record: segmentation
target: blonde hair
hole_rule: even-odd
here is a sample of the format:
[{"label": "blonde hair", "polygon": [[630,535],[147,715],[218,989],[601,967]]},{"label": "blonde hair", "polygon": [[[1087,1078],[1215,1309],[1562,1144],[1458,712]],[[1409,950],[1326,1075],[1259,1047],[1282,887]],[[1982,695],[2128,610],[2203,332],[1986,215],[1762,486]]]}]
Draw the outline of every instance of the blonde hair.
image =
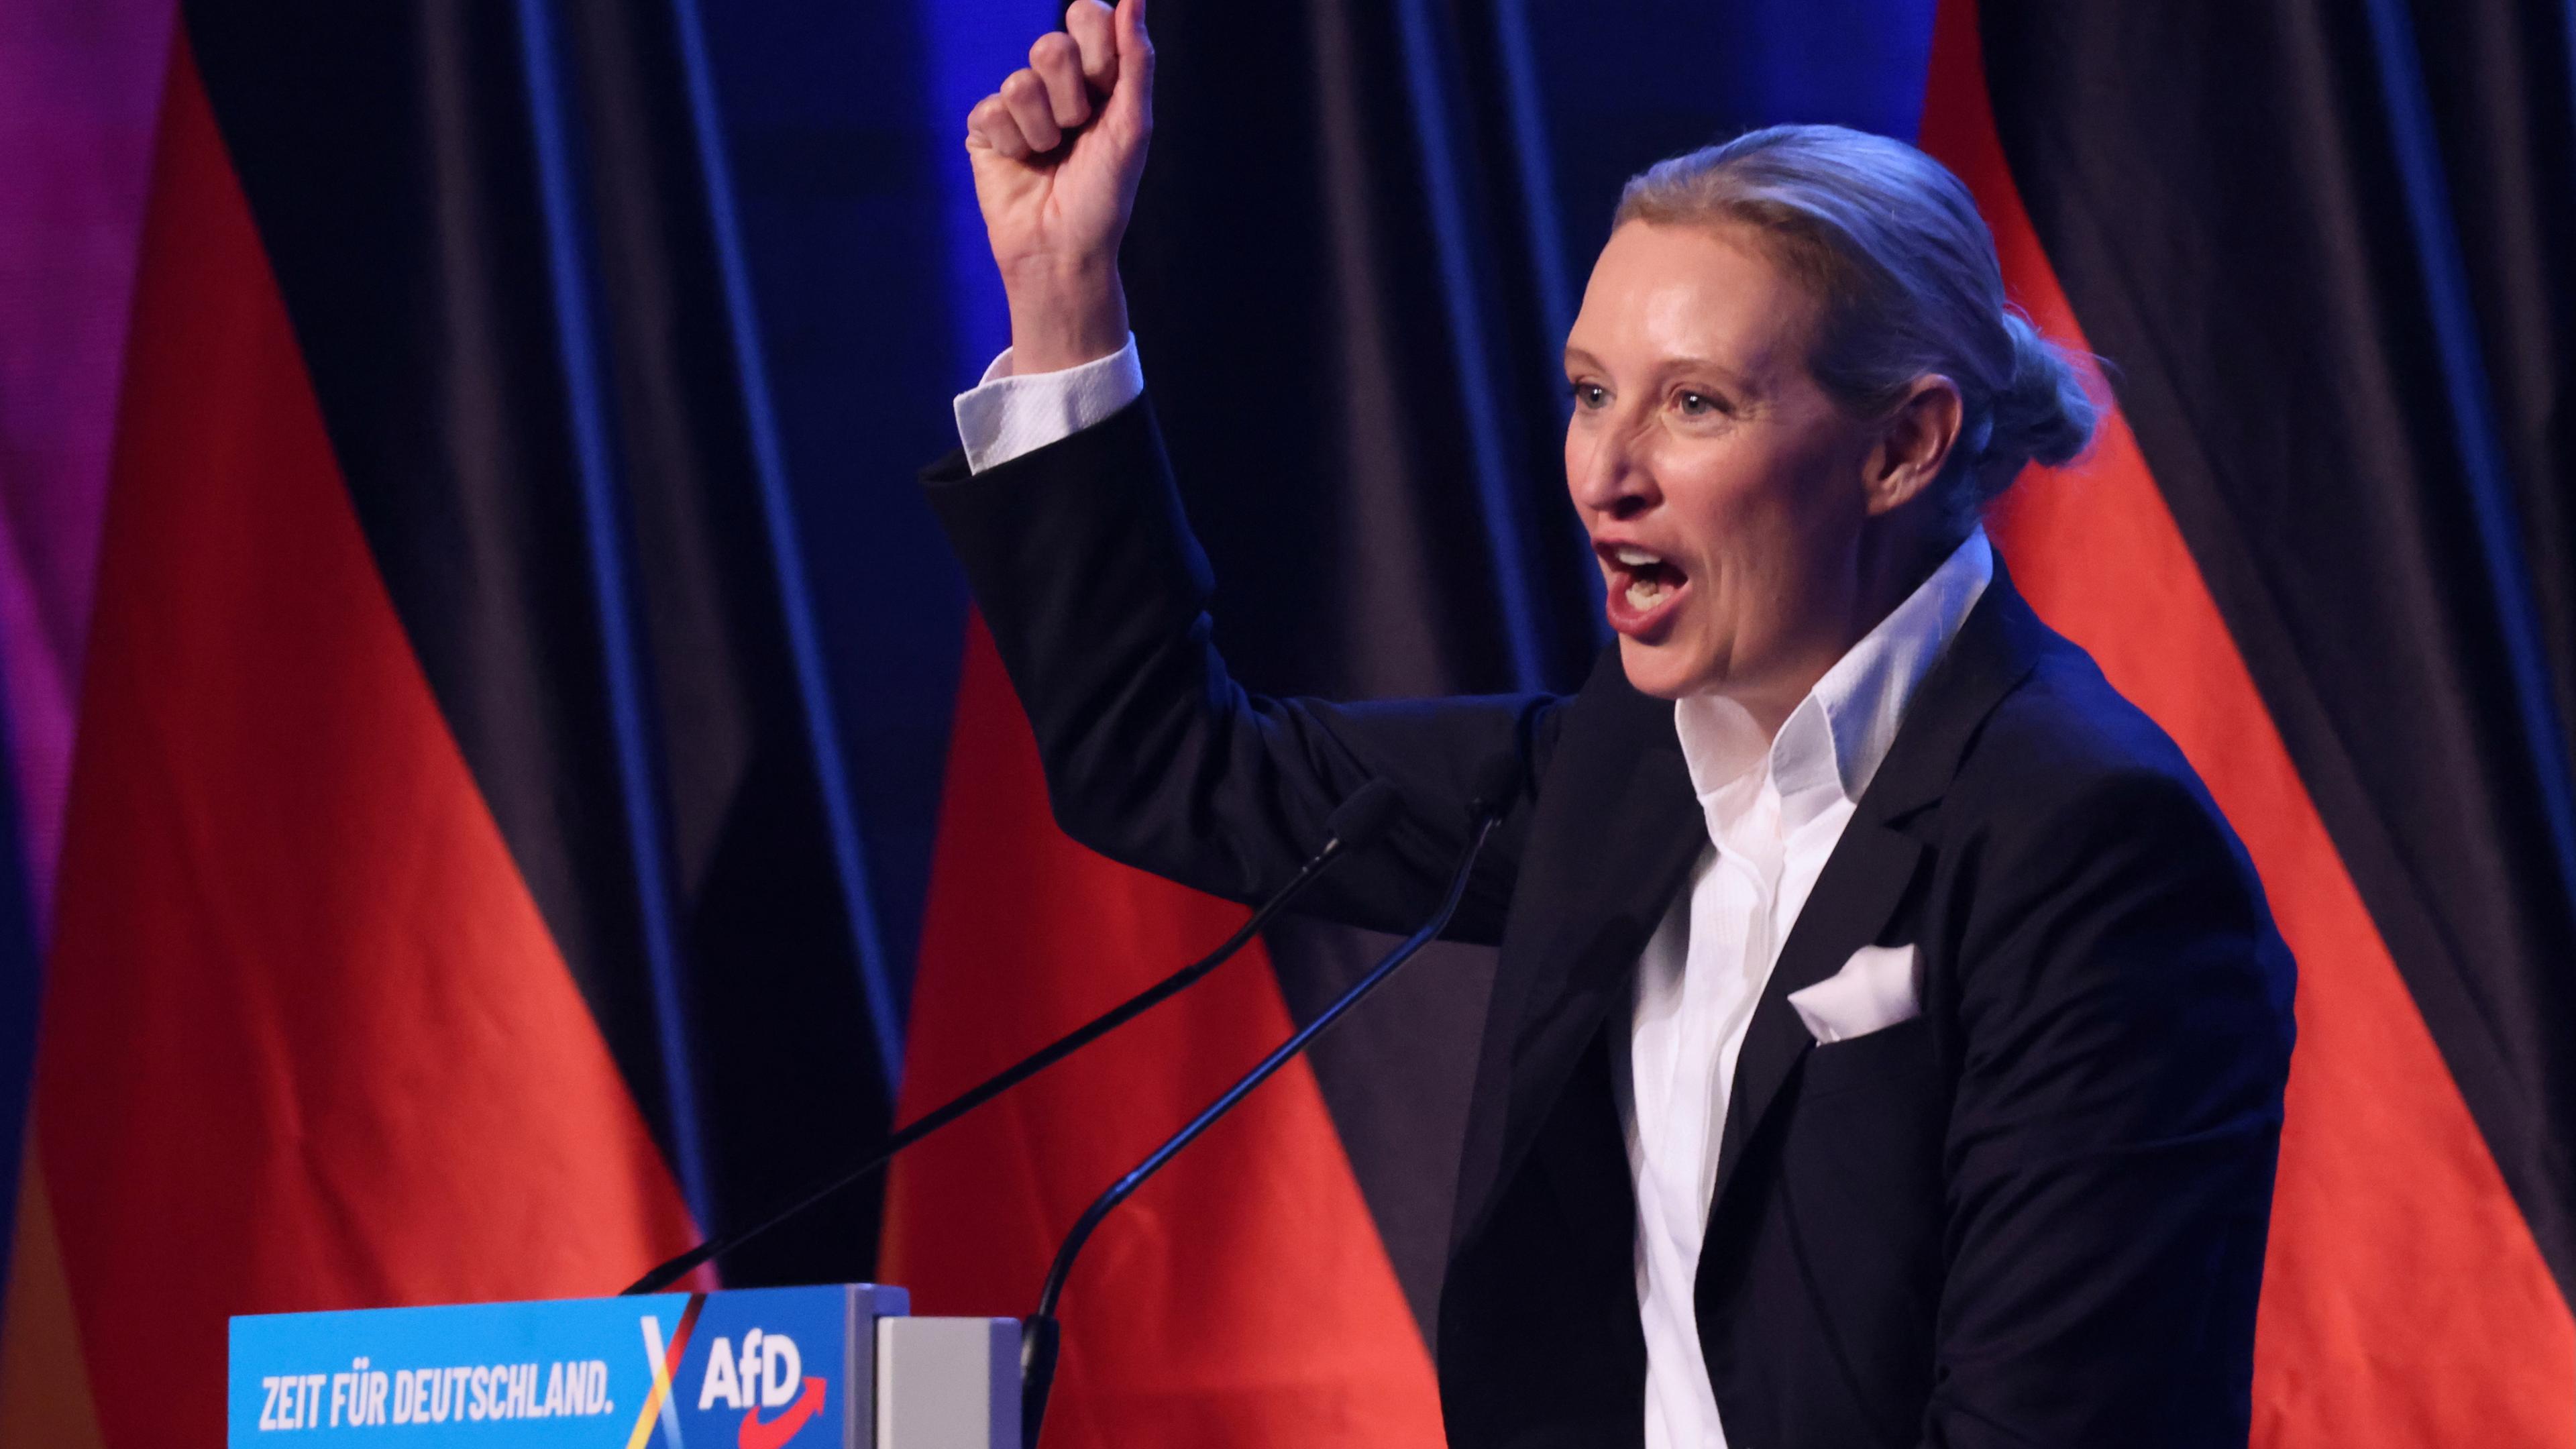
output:
[{"label": "blonde hair", "polygon": [[1963,397],[1962,430],[1931,496],[1961,537],[2030,460],[2055,465],[2077,456],[2092,437],[2099,411],[2064,351],[2041,337],[2005,296],[1992,236],[1963,184],[1939,163],[1904,142],[1835,126],[1775,126],[1659,163],[1625,184],[1614,221],[1672,225],[1738,224],[1758,233],[1771,256],[1812,292],[1824,310],[1809,369],[1829,395],[1861,417],[1882,417],[1927,373],[1949,377]]}]

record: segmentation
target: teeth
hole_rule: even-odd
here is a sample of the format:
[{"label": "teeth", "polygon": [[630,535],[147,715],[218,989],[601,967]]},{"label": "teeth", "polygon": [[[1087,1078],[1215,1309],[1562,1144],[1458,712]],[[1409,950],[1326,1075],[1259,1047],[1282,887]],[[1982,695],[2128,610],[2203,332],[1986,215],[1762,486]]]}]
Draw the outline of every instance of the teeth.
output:
[{"label": "teeth", "polygon": [[1666,589],[1660,581],[1641,579],[1630,583],[1625,592],[1626,601],[1634,608],[1642,610],[1653,607],[1664,596]]},{"label": "teeth", "polygon": [[1621,564],[1636,567],[1659,564],[1661,560],[1659,556],[1631,546],[1622,546],[1614,550],[1614,556]]}]

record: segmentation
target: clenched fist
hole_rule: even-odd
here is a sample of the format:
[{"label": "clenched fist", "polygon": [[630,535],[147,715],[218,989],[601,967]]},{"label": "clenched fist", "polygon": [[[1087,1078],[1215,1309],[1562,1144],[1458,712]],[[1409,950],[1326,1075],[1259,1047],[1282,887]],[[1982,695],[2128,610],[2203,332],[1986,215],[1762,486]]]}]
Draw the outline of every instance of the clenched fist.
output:
[{"label": "clenched fist", "polygon": [[1052,371],[1104,356],[1122,347],[1128,330],[1115,256],[1130,214],[1150,135],[1153,53],[1145,26],[1145,0],[1122,0],[1114,11],[1100,0],[1078,0],[1066,14],[1066,30],[1043,35],[1031,48],[1028,67],[1015,72],[970,111],[966,143],[988,236],[1010,306],[1014,372]]}]

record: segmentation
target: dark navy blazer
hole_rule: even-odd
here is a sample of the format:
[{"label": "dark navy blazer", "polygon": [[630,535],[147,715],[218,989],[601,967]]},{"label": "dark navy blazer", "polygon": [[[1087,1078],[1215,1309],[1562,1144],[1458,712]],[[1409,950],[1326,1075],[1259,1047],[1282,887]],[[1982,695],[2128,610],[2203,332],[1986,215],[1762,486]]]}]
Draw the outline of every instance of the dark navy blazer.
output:
[{"label": "dark navy blazer", "polygon": [[[2243,1445],[2248,1435],[2253,1334],[2289,1055],[2293,969],[2241,847],[2175,746],[2021,600],[2001,568],[1920,692],[1801,913],[1751,1018],[1734,1081],[1695,1296],[1703,1348],[1731,1449]],[[1464,841],[1471,777],[1499,749],[1523,755],[1530,783],[1485,854],[1452,934],[1502,947],[1472,1102],[1438,1336],[1439,1381],[1451,1444],[1486,1449],[1641,1443],[1645,1355],[1635,1295],[1633,1190],[1611,1089],[1609,1033],[1627,1030],[1635,960],[1707,841],[1666,703],[1633,691],[1611,651],[1577,694],[1350,704],[1261,697],[1236,686],[1209,642],[1209,569],[1183,518],[1147,402],[1100,425],[973,477],[954,455],[925,479],[1035,731],[1059,822],[1109,857],[1236,900],[1275,889],[1322,837],[1326,815],[1365,780],[1389,781],[1409,808],[1387,843],[1319,886],[1310,909],[1376,930],[1407,931],[1428,913]],[[1918,946],[1924,1011],[1912,1022],[1818,1046],[1785,999],[1873,943]]]}]

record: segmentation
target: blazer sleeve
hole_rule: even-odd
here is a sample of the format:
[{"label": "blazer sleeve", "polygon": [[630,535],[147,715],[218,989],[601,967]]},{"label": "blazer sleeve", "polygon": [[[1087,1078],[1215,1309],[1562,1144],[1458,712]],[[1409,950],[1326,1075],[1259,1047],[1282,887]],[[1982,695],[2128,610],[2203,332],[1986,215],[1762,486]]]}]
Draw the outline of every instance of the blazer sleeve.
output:
[{"label": "blazer sleeve", "polygon": [[2292,967],[2240,848],[2178,761],[2100,775],[2042,814],[2039,826],[1988,838],[1960,955],[1958,1087],[1948,1139],[1947,1255],[1926,1449],[2042,1444],[2205,1446],[2247,1442],[2253,1336],[2292,1036]]},{"label": "blazer sleeve", "polygon": [[[1432,911],[1467,840],[1469,794],[1486,759],[1510,751],[1534,782],[1555,731],[1556,700],[1543,694],[1348,704],[1253,695],[1233,681],[1211,640],[1209,566],[1185,520],[1148,400],[1140,399],[1101,424],[977,474],[956,453],[924,473],[924,483],[1035,734],[1057,823],[1077,841],[1111,858],[1227,899],[1254,900],[1277,888],[1324,842],[1326,817],[1367,780],[1395,787],[1405,811],[1378,846],[1327,875],[1301,901],[1306,911],[1383,931],[1411,931]],[[1526,787],[1487,847],[1448,935],[1463,940],[1498,941],[1531,809]]]}]

